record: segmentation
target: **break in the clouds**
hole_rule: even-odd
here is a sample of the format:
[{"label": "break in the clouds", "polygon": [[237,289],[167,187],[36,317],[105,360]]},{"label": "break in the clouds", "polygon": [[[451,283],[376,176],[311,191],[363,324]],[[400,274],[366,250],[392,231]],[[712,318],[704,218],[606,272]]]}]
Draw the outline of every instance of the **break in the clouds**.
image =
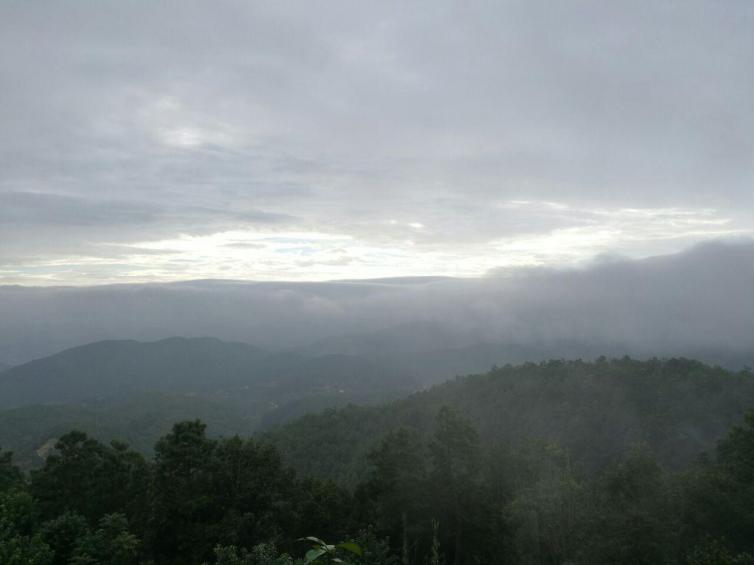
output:
[{"label": "break in the clouds", "polygon": [[0,283],[52,284],[223,278],[310,280],[415,275],[475,276],[500,267],[576,264],[604,254],[640,257],[676,251],[701,240],[754,234],[754,4],[746,1],[632,2],[232,2],[30,2],[9,0],[0,7]]}]

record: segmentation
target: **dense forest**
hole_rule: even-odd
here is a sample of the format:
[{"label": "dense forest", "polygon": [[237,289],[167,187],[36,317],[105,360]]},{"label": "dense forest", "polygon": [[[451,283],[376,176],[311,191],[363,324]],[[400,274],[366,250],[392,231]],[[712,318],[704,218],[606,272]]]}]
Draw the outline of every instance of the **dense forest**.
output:
[{"label": "dense forest", "polygon": [[[304,475],[332,479],[352,487],[366,477],[365,452],[384,434],[402,425],[425,437],[431,434],[435,415],[441,406],[451,405],[473,422],[484,442],[515,442],[539,437],[563,446],[582,464],[597,469],[638,441],[650,445],[663,465],[678,470],[715,444],[754,404],[754,380],[747,371],[734,372],[686,359],[555,361],[504,366],[487,373],[462,377],[405,396],[421,387],[401,370],[383,370],[365,359],[340,355],[272,354],[245,344],[224,343],[218,340],[176,338],[153,343],[99,342],[27,364],[0,374],[0,406],[13,406],[0,410],[0,445],[13,452],[16,463],[25,471],[42,466],[46,454],[64,433],[76,428],[105,443],[116,437],[147,457],[152,457],[154,443],[178,421],[202,419],[210,437],[248,436],[260,432],[279,449],[286,463]],[[62,383],[69,383],[65,394],[57,394]],[[318,457],[322,449],[338,457]],[[405,397],[387,404],[385,399]]]},{"label": "dense forest", "polygon": [[[451,406],[471,421],[485,444],[506,444],[518,448],[532,440],[545,440],[567,449],[575,464],[591,474],[618,458],[636,443],[650,446],[661,465],[672,470],[681,470],[703,452],[712,450],[731,427],[741,422],[745,413],[754,406],[754,376],[747,370],[734,372],[687,359],[653,359],[641,361],[625,357],[613,360],[600,358],[593,362],[555,360],[496,368],[487,373],[458,378],[394,402],[379,406],[352,406],[308,415],[270,431],[265,437],[279,448],[286,462],[304,475],[332,479],[351,486],[364,480],[367,472],[366,453],[383,435],[400,427],[412,430],[425,441],[433,434],[436,414],[444,406]],[[330,453],[335,457],[322,457],[320,453]]]},{"label": "dense forest", "polygon": [[296,351],[270,352],[248,344],[227,342],[212,338],[174,338],[145,343],[129,340],[101,341],[70,349],[14,367],[0,373],[0,445],[13,451],[20,466],[26,470],[44,463],[40,456],[63,434],[72,429],[79,429],[102,441],[115,437],[125,440],[139,452],[150,454],[155,441],[167,432],[175,421],[199,418],[206,422],[212,435],[248,435],[263,427],[269,427],[308,413],[353,402],[364,404],[400,397],[421,387],[417,380],[401,368],[389,368],[369,359],[350,355],[309,353]]},{"label": "dense forest", "polygon": [[[262,565],[336,561],[358,564],[600,564],[738,565],[754,563],[754,412],[737,416],[713,449],[690,456],[704,428],[710,438],[723,418],[688,424],[705,410],[690,403],[697,390],[714,389],[719,405],[738,406],[751,378],[748,372],[730,373],[685,360],[638,362],[625,360],[590,363],[556,362],[502,368],[485,375],[463,379],[379,408],[341,410],[305,418],[265,436],[212,438],[201,421],[181,421],[157,441],[149,458],[118,441],[103,443],[75,430],[61,436],[42,467],[25,474],[17,468],[7,450],[0,457],[0,562],[7,564],[183,564]],[[320,439],[332,421],[333,443],[340,445],[342,430],[360,420],[376,435],[356,433],[359,464],[342,460],[349,441],[338,450]],[[615,407],[615,397],[631,395],[642,425],[635,429],[627,414],[596,418]],[[482,403],[470,418],[463,404],[480,394],[491,395],[502,382],[509,399],[489,398],[489,406],[499,406],[495,415]],[[535,394],[557,399],[563,415],[535,413],[523,402]],[[311,450],[292,450],[291,436],[298,431]],[[664,391],[687,389],[687,397],[665,398]],[[302,457],[311,457],[314,472],[307,472]],[[588,403],[590,409],[571,410],[577,402]],[[550,428],[532,427],[532,421],[549,422]],[[384,414],[384,420],[374,420],[369,411]],[[602,437],[606,443],[582,444]],[[555,427],[563,441],[555,442]]]}]

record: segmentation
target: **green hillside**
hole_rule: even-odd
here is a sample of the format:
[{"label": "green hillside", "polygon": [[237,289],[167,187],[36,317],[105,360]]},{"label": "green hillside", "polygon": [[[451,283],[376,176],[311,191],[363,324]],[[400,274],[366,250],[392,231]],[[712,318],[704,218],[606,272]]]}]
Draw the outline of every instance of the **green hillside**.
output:
[{"label": "green hillside", "polygon": [[197,396],[180,396],[161,393],[143,393],[129,396],[123,399],[84,403],[36,405],[0,410],[0,446],[13,452],[17,464],[24,469],[37,467],[43,463],[49,449],[57,439],[72,429],[80,430],[106,443],[114,438],[124,441],[143,454],[150,454],[157,439],[169,431],[174,422],[189,418],[201,418],[208,426],[208,433],[214,436],[226,436],[251,433],[258,425],[254,410],[245,410],[228,404]]},{"label": "green hillside", "polygon": [[66,350],[58,354],[21,365],[0,373],[0,407],[14,407],[32,404],[78,402],[122,397],[127,394],[155,391],[177,394],[203,394],[232,400],[239,403],[268,401],[278,404],[289,399],[299,399],[303,393],[341,392],[355,396],[388,387],[409,390],[414,386],[404,378],[372,361],[348,355],[307,356],[299,353],[272,353],[241,343],[228,343],[212,338],[176,338],[147,343],[133,341],[104,341]]},{"label": "green hillside", "polygon": [[479,431],[481,438],[488,443],[520,444],[534,438],[544,438],[565,447],[579,463],[592,470],[601,468],[636,443],[647,443],[661,462],[671,468],[681,468],[703,451],[711,449],[732,425],[739,423],[746,410],[754,406],[754,377],[748,371],[734,372],[685,359],[637,361],[626,358],[620,360],[574,361],[553,361],[502,367],[485,374],[459,378],[384,406],[374,407],[351,406],[301,418],[266,435],[281,451],[286,461],[305,475],[331,478],[353,485],[365,476],[364,454],[387,432],[404,426],[424,436],[429,434],[438,410],[445,405],[457,408]]},{"label": "green hillside", "polygon": [[42,464],[45,447],[70,429],[80,429],[100,439],[120,438],[126,440],[141,452],[148,453],[157,439],[169,430],[173,422],[186,419],[200,418],[208,424],[210,435],[248,434],[261,427],[279,424],[307,413],[352,402],[371,403],[393,398],[419,388],[414,381],[373,361],[354,356],[337,354],[317,355],[290,352],[280,353],[268,352],[244,343],[229,343],[209,338],[195,339],[171,338],[157,342],[105,341],[71,349],[0,373],[0,446],[14,451],[23,468]]}]

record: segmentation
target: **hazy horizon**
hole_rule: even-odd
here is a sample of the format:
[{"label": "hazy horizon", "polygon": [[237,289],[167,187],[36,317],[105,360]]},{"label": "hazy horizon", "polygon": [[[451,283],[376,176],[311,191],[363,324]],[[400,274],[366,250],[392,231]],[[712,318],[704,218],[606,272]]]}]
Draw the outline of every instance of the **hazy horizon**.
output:
[{"label": "hazy horizon", "polygon": [[429,321],[434,329],[402,336],[409,343],[419,339],[426,350],[493,342],[531,347],[534,354],[573,357],[588,354],[688,355],[733,354],[739,362],[754,363],[754,338],[751,330],[754,317],[751,283],[754,278],[754,240],[707,242],[682,252],[640,260],[608,259],[577,268],[542,267],[510,270],[483,278],[430,278],[312,282],[193,281],[74,287],[0,286],[0,362],[17,363],[101,339],[135,339],[148,341],[175,336],[211,337],[244,342],[275,350],[305,346],[327,338],[372,333],[406,324]]}]

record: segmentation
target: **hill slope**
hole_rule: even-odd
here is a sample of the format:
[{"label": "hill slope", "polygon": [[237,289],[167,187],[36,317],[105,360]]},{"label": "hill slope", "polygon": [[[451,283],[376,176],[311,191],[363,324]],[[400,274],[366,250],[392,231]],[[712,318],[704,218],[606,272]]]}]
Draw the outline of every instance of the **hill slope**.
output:
[{"label": "hill slope", "polygon": [[0,372],[0,446],[15,451],[25,468],[42,462],[37,452],[56,437],[73,428],[80,429],[104,440],[115,438],[124,439],[141,451],[149,452],[154,441],[169,430],[174,421],[200,418],[208,424],[210,433],[219,435],[248,434],[262,426],[277,424],[307,413],[352,402],[369,403],[393,398],[419,388],[414,381],[371,360],[349,355],[331,355],[308,356],[301,353],[271,353],[243,343],[229,343],[210,338],[172,338],[148,343],[133,341],[103,341],[72,349]]},{"label": "hill slope", "polygon": [[612,361],[554,361],[502,367],[485,374],[456,379],[396,402],[377,407],[348,407],[302,418],[270,432],[266,436],[281,449],[286,460],[304,474],[332,478],[351,484],[363,477],[364,455],[378,439],[388,431],[403,426],[428,436],[432,431],[436,414],[442,405],[454,406],[469,418],[487,442],[516,443],[538,438],[556,442],[569,450],[574,460],[593,470],[601,467],[636,442],[648,443],[664,465],[679,468],[713,445],[754,405],[754,377],[748,372],[735,373],[686,359],[636,361],[626,358]]},{"label": "hill slope", "polygon": [[49,449],[60,436],[73,429],[81,430],[108,444],[113,438],[125,441],[135,449],[145,454],[149,454],[158,438],[168,433],[175,422],[188,419],[200,419],[208,425],[208,433],[214,436],[227,436],[253,433],[258,423],[257,415],[253,412],[200,396],[170,395],[159,393],[133,394],[123,399],[112,399],[86,403],[36,405],[0,410],[0,447],[14,452],[14,461],[26,470],[41,465]]},{"label": "hill slope", "polygon": [[171,338],[160,341],[145,343],[134,341],[104,341],[66,350],[58,354],[21,365],[0,373],[0,407],[7,408],[34,404],[78,402],[122,397],[131,394],[149,392],[210,395],[217,399],[225,399],[244,405],[266,403],[278,404],[312,394],[336,392],[359,400],[384,388],[411,391],[413,383],[367,359],[345,355],[306,356],[294,353],[270,353],[247,344],[225,342],[212,338]]}]

